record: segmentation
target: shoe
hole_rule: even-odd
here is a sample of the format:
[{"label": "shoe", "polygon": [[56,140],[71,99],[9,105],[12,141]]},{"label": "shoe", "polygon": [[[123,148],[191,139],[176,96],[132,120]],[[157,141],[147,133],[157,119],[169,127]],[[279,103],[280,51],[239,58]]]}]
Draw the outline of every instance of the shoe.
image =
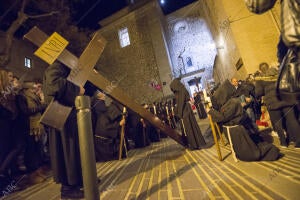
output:
[{"label": "shoe", "polygon": [[47,179],[46,178],[40,174],[38,170],[37,170],[33,172],[29,175],[29,183],[31,184],[35,184],[43,182]]},{"label": "shoe", "polygon": [[295,146],[294,145],[295,149],[300,149],[300,142],[294,144],[296,145]]},{"label": "shoe", "polygon": [[44,164],[46,165],[44,165],[39,168],[42,172],[46,172],[47,173],[52,170],[50,165]]},{"label": "shoe", "polygon": [[284,139],[280,141],[280,144],[281,148],[287,148],[288,146],[286,140],[287,139]]},{"label": "shoe", "polygon": [[62,185],[61,190],[61,199],[83,199],[84,197],[84,192],[80,187],[74,186],[72,186]]},{"label": "shoe", "polygon": [[284,157],[286,155],[282,153],[279,153],[278,155],[278,159],[280,159]]},{"label": "shoe", "polygon": [[40,167],[40,168],[35,171],[39,174],[39,175],[45,179],[46,179],[50,176],[50,172],[52,171],[48,170],[48,172],[46,168],[44,168]]}]

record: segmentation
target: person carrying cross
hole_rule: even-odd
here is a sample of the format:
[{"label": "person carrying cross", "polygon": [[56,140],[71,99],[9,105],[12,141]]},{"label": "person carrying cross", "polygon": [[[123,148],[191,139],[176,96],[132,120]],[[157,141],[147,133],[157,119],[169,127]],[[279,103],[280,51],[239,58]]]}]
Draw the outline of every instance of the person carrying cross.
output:
[{"label": "person carrying cross", "polygon": [[84,197],[84,193],[82,189],[83,185],[82,173],[80,161],[79,141],[78,137],[77,122],[75,105],[75,100],[76,96],[84,94],[85,90],[82,86],[76,85],[68,80],[67,77],[70,73],[70,69],[64,65],[57,62],[55,62],[46,69],[43,79],[43,89],[45,102],[49,104],[54,99],[63,105],[72,107],[72,110],[62,130],[58,130],[51,127],[46,128],[49,134],[49,147],[51,164],[53,171],[54,182],[61,184],[61,198],[63,199],[68,198],[79,199]]}]

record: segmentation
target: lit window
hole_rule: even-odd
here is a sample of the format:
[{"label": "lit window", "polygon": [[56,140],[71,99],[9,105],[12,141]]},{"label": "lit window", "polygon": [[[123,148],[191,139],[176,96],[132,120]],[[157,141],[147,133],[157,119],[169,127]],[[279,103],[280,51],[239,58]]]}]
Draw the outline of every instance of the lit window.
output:
[{"label": "lit window", "polygon": [[119,32],[119,36],[120,44],[122,48],[126,46],[130,45],[130,40],[128,30],[127,28],[122,28],[124,29],[120,29]]},{"label": "lit window", "polygon": [[30,68],[32,67],[31,59],[26,57],[25,58],[25,67]]}]

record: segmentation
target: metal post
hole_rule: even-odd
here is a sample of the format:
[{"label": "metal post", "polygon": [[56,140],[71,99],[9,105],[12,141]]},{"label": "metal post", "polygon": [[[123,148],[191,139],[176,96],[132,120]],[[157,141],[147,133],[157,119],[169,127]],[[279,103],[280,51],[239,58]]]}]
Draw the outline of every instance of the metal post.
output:
[{"label": "metal post", "polygon": [[91,115],[90,106],[90,98],[87,96],[77,96],[75,100],[75,104],[77,112],[77,118],[78,130],[80,150],[81,163],[82,167],[83,182],[85,197],[85,199],[90,200],[98,200],[100,199],[99,195],[99,191],[97,185],[97,180],[96,163],[95,158],[93,138],[92,129]]}]

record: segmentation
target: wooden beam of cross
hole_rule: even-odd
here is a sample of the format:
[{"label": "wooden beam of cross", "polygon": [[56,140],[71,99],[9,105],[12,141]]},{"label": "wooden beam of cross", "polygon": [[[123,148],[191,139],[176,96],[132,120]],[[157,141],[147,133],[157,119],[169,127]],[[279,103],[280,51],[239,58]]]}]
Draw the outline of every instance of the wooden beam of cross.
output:
[{"label": "wooden beam of cross", "polygon": [[[80,62],[78,62],[78,58],[68,51],[69,50],[64,49],[57,59],[59,61],[68,67],[74,70],[75,76],[69,77],[70,81],[74,81],[75,77],[82,77],[79,82],[84,83],[88,80],[94,85],[99,88],[103,90],[113,84],[108,80],[100,74],[92,69],[95,66],[89,62],[90,56],[92,56],[94,60],[99,58],[103,50],[105,44],[102,40],[101,37],[96,34],[87,47],[84,51],[80,58]],[[180,134],[170,127],[164,123],[157,117],[137,103],[130,97],[119,88],[116,86],[107,94],[111,97],[140,115],[143,118],[147,120],[156,127],[180,144],[186,146],[186,142]],[[24,39],[25,38],[37,46],[40,46],[47,40],[48,36],[43,32],[36,27],[33,27],[28,33],[24,35]],[[54,116],[48,116],[51,118],[57,118],[57,109]],[[84,66],[89,63],[89,68]],[[98,39],[94,39],[95,37],[99,37]]]},{"label": "wooden beam of cross", "polygon": [[[41,44],[41,46],[34,54],[50,64],[54,62],[56,58],[65,65],[69,67],[71,71],[67,79],[73,83],[77,85],[84,85],[87,80],[89,72],[93,71],[95,65],[103,51],[106,43],[105,39],[97,32],[96,33],[79,58],[79,59],[68,51],[64,50],[68,43],[63,37],[56,33],[53,34],[49,37],[35,26],[29,33],[24,36],[25,38],[30,40],[34,40],[34,44],[38,45]],[[67,119],[72,109],[71,107],[65,106],[61,104],[57,101],[53,100],[49,105],[44,113],[41,118],[41,123],[48,125],[57,129],[62,130]]]}]

